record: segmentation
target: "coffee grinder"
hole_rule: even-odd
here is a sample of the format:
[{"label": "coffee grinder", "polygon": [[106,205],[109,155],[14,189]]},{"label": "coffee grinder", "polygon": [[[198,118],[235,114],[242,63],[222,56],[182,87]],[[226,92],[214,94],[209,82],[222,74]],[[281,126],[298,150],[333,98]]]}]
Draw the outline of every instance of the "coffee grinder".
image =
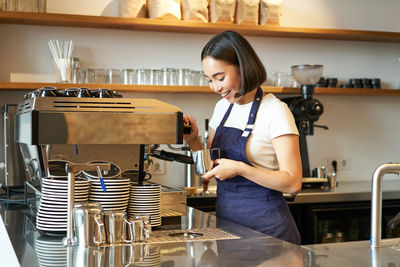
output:
[{"label": "coffee grinder", "polygon": [[322,103],[318,100],[313,98],[315,84],[319,81],[323,71],[323,65],[308,64],[306,65],[296,65],[291,67],[291,71],[294,78],[300,85],[301,96],[281,99],[290,106],[289,107],[294,116],[297,128],[298,128],[300,136],[299,137],[301,158],[302,162],[303,183],[311,181],[315,179],[310,179],[311,175],[310,170],[308,152],[306,138],[307,135],[313,135],[314,131],[314,127],[318,127],[328,129],[328,127],[314,124],[314,122],[318,120],[324,109]]}]

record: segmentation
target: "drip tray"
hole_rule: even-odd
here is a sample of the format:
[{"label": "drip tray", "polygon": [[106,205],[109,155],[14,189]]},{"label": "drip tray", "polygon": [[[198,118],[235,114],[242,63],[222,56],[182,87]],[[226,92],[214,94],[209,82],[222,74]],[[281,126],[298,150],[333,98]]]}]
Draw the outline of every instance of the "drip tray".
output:
[{"label": "drip tray", "polygon": [[156,231],[152,232],[150,237],[147,241],[147,243],[151,244],[179,242],[202,241],[216,240],[231,239],[240,239],[241,237],[233,234],[221,229],[217,228],[205,228],[203,229],[176,230]]}]

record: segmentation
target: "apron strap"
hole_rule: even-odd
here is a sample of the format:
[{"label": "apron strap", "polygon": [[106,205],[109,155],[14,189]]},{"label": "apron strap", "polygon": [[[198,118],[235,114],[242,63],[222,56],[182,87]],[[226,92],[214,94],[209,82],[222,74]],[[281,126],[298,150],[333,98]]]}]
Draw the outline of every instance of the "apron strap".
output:
[{"label": "apron strap", "polygon": [[232,105],[231,103],[223,118],[221,121],[219,126],[223,126],[225,122],[229,116],[233,107],[233,103]]},{"label": "apron strap", "polygon": [[250,112],[247,124],[242,134],[242,137],[244,137],[248,138],[251,133],[253,129],[256,116],[257,113],[263,96],[263,92],[261,88],[259,87],[254,98],[252,106]]},{"label": "apron strap", "polygon": [[[249,136],[253,128],[255,120],[256,115],[263,95],[263,91],[259,86],[255,95],[250,112],[247,124],[243,133],[242,136],[247,137]],[[233,107],[233,104],[230,104],[230,105],[221,121],[219,126],[223,126],[225,122],[229,116]]]}]

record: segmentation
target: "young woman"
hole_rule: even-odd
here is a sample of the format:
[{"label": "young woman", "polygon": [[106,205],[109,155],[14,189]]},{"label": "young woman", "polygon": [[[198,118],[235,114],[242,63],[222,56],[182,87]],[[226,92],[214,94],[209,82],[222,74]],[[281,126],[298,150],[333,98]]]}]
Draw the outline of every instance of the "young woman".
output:
[{"label": "young woman", "polygon": [[[202,176],[203,180],[217,179],[217,194],[216,215],[223,218],[273,236],[297,244],[301,244],[299,234],[282,192],[295,194],[301,189],[302,177],[302,171],[299,147],[298,132],[292,115],[286,104],[282,102],[272,94],[265,95],[260,86],[266,79],[266,72],[264,67],[253,49],[246,39],[236,32],[227,31],[214,36],[205,46],[201,54],[202,65],[205,77],[209,80],[209,87],[223,98],[217,102],[209,125],[211,129],[209,135],[208,146],[212,148],[219,148],[221,152],[221,158],[215,161],[215,167]],[[184,121],[192,123],[192,133],[183,136],[193,151],[203,149],[201,141],[198,136],[198,127],[193,117],[184,115]]]}]

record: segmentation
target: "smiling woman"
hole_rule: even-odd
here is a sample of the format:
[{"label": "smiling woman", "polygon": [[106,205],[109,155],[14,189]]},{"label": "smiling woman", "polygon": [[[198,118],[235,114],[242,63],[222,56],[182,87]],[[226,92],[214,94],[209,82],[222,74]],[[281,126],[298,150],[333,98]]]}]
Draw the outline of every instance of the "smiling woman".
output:
[{"label": "smiling woman", "polygon": [[[206,44],[202,51],[201,57],[203,68],[207,78],[206,70],[214,63],[218,61],[227,67],[229,71],[234,71],[241,77],[239,90],[234,97],[242,96],[260,86],[266,79],[266,72],[264,67],[260,60],[251,46],[243,37],[235,32],[229,31],[217,35]],[[236,79],[236,77],[232,77],[232,79]],[[204,66],[207,62],[207,66]]]},{"label": "smiling woman", "polygon": [[[301,189],[301,162],[300,158],[298,132],[292,114],[286,104],[281,101],[271,94],[265,95],[260,87],[266,78],[266,72],[256,53],[246,39],[236,32],[228,31],[217,35],[210,40],[203,49],[201,55],[203,70],[211,89],[223,98],[217,103],[209,125],[210,129],[209,138],[207,146],[220,149],[220,159],[215,160],[212,168],[202,176],[203,181],[207,182],[214,177],[217,181],[217,192],[216,215],[264,233],[300,245],[300,237],[282,192],[288,192],[294,194]],[[198,136],[198,127],[192,116],[184,115],[184,121],[192,123],[192,132],[183,136],[193,151],[204,149]]]}]

